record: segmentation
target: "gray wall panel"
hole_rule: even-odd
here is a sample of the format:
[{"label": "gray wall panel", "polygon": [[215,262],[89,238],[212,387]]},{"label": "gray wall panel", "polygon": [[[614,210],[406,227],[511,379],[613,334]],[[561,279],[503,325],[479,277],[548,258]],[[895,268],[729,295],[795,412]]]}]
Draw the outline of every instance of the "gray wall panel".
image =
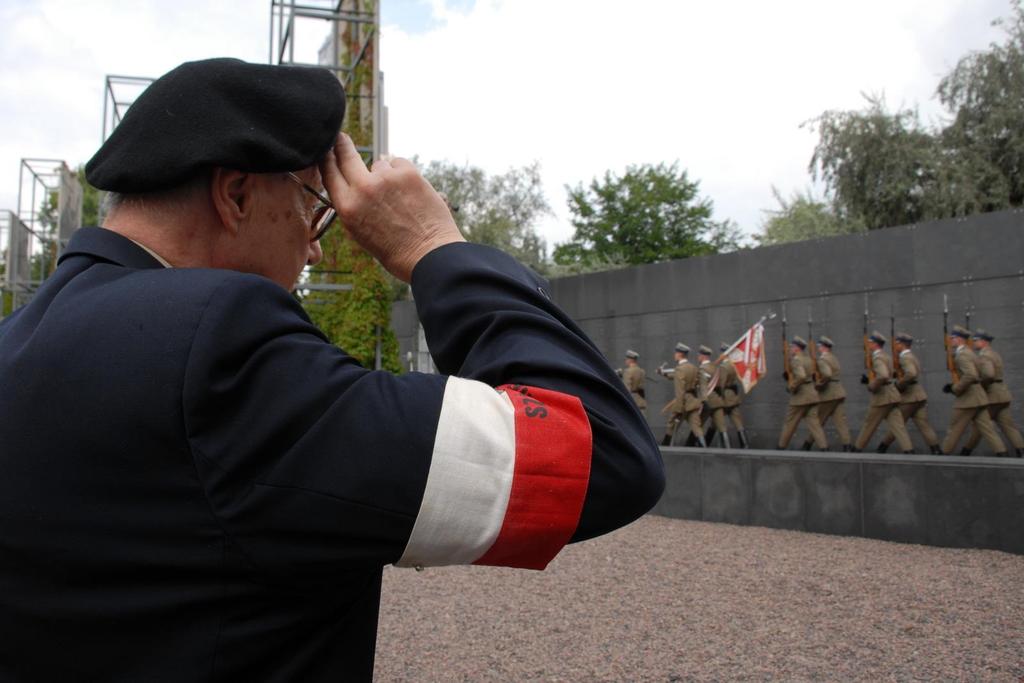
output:
[{"label": "gray wall panel", "polygon": [[[970,306],[976,323],[997,335],[996,347],[1005,357],[1008,384],[1024,399],[1024,242],[1024,212],[1005,212],[751,250],[721,256],[696,258],[552,281],[552,295],[584,328],[617,368],[625,348],[637,348],[650,376],[661,362],[672,363],[672,347],[678,339],[693,347],[733,340],[769,309],[781,313],[781,301],[786,300],[790,334],[806,335],[808,306],[813,312],[815,334],[826,334],[838,342],[835,350],[843,365],[842,379],[850,396],[847,411],[855,437],[866,409],[867,393],[858,381],[863,369],[861,342],[865,291],[869,296],[870,328],[890,334],[890,306],[895,308],[898,330],[912,333],[918,340],[915,351],[923,363],[932,425],[942,435],[949,421],[951,399],[940,392],[947,379],[942,341],[942,294],[949,296],[950,324],[964,324],[964,311]],[[778,318],[766,326],[768,375],[743,405],[744,418],[755,447],[774,447],[788,400],[781,378],[780,326]],[[659,435],[666,419],[657,412],[671,397],[670,382],[649,385],[651,399],[646,418]],[[597,320],[619,318],[622,324],[599,326]],[[1020,407],[1015,405],[1015,418],[1022,421]],[[918,448],[924,443],[914,435]]]},{"label": "gray wall panel", "polygon": [[1006,459],[852,454],[782,453],[775,451],[666,448],[661,450],[666,467],[666,492],[652,513],[674,518],[743,524],[952,547],[989,548],[1024,554],[1024,461]]}]

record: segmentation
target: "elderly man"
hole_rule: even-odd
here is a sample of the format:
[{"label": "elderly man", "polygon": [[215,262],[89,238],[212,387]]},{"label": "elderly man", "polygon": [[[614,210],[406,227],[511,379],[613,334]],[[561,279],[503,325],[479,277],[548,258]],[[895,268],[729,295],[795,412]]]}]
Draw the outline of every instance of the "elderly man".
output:
[{"label": "elderly man", "polygon": [[[542,569],[564,545],[610,531],[648,511],[662,491],[663,473],[657,446],[633,401],[595,346],[549,299],[542,281],[502,252],[464,243],[443,201],[407,160],[378,160],[368,170],[348,137],[338,135],[346,98],[338,81],[328,70],[256,65],[223,59],[183,64],[149,86],[87,166],[89,182],[114,194],[105,226],[76,232],[55,271],[29,304],[0,324],[0,521],[0,677],[6,680],[203,681],[367,680],[371,677],[383,565],[487,564]],[[370,372],[325,339],[289,293],[305,265],[322,258],[318,239],[331,223],[334,205],[352,236],[398,278],[411,283],[434,358],[445,376]]]}]

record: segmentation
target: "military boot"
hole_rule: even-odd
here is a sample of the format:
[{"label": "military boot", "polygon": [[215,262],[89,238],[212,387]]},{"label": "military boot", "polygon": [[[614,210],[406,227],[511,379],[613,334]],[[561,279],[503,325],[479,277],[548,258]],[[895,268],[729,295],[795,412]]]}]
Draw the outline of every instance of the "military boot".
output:
[{"label": "military boot", "polygon": [[1024,458],[1024,448],[1016,448],[1015,451],[1015,457],[1020,458]]},{"label": "military boot", "polygon": [[887,453],[889,446],[890,445],[884,442],[880,442],[876,449],[876,453],[880,454]]},{"label": "military boot", "polygon": [[970,456],[972,452],[972,448],[963,447],[959,455],[962,456]]},{"label": "military boot", "polygon": [[812,442],[810,441],[805,441],[802,445],[801,450],[804,451],[810,451],[812,446]]},{"label": "military boot", "polygon": [[661,446],[665,446],[666,447],[670,446],[672,436],[668,434],[665,434],[661,442]]},{"label": "military boot", "polygon": [[[750,448],[748,439],[746,435],[745,430],[738,430],[738,437],[740,445],[740,448],[746,449]],[[1020,457],[1020,455],[1017,456]]]},{"label": "military boot", "polygon": [[934,445],[930,446],[930,453],[934,455],[941,455],[943,454],[940,446],[936,444],[937,445]]},{"label": "military boot", "polygon": [[710,427],[704,434],[704,439],[707,444],[713,444],[718,431],[714,427]]},{"label": "military boot", "polygon": [[707,445],[704,437],[696,437],[696,442],[698,447],[705,449],[707,448]]},{"label": "military boot", "polygon": [[851,452],[852,448],[851,444],[843,444],[842,447],[842,451],[845,452]]}]

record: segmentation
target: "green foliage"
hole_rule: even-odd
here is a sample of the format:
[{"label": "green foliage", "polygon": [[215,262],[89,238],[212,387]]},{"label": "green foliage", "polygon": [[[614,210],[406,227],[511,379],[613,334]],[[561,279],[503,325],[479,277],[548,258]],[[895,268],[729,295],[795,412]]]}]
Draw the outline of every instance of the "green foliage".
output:
[{"label": "green foliage", "polygon": [[1015,2],[1011,20],[1006,25],[1007,42],[964,57],[939,84],[936,93],[952,118],[946,127],[926,126],[920,120],[916,110],[908,108],[890,112],[881,97],[868,97],[868,107],[861,111],[828,111],[811,122],[820,136],[810,163],[811,177],[823,179],[836,216],[848,224],[860,224],[872,229],[1009,208],[1024,204],[1024,9]]},{"label": "green foliage", "polygon": [[432,161],[423,168],[423,175],[437,190],[446,194],[452,206],[458,208],[454,216],[467,240],[501,249],[539,272],[546,273],[547,266],[545,241],[538,235],[535,227],[538,220],[551,211],[543,192],[539,164],[535,163],[519,168],[511,168],[501,175],[489,175],[482,169],[470,165],[458,166],[446,161]]},{"label": "green foliage", "polygon": [[955,68],[942,79],[936,94],[954,120],[943,132],[943,143],[950,153],[961,157],[970,172],[962,174],[970,183],[972,192],[984,211],[1024,204],[1024,7],[1014,2],[1010,21],[997,20],[994,24],[1005,26],[1007,41],[1002,44],[992,44],[987,51],[972,53],[960,59]]},{"label": "green foliage", "polygon": [[85,176],[85,169],[84,164],[78,166],[75,170],[78,180],[81,185],[83,191],[82,204],[82,226],[95,226],[99,224],[99,206],[101,198],[100,191],[88,183]]},{"label": "green foliage", "polygon": [[567,188],[574,235],[571,240],[555,247],[554,262],[573,270],[588,270],[649,263],[729,251],[738,247],[739,231],[730,221],[719,222],[712,220],[713,206],[711,199],[698,197],[699,182],[690,180],[685,170],[680,170],[677,163],[630,166],[621,177],[607,171],[601,180],[596,178],[586,187]]},{"label": "green foliage", "polygon": [[773,194],[779,206],[777,210],[765,210],[766,218],[762,225],[762,233],[754,238],[762,245],[779,244],[821,237],[826,237],[865,231],[863,225],[855,221],[841,219],[827,202],[813,198],[811,192],[795,193],[788,200],[782,196],[778,189],[773,187]]},{"label": "green foliage", "polygon": [[390,324],[391,298],[390,284],[379,264],[350,238],[342,228],[336,226],[321,239],[325,258],[310,275],[310,282],[334,284],[352,284],[352,291],[332,292],[312,291],[303,298],[303,305],[313,322],[336,344],[366,367],[373,369],[378,330],[380,330],[382,369],[397,373],[402,370],[398,357],[398,343]]}]

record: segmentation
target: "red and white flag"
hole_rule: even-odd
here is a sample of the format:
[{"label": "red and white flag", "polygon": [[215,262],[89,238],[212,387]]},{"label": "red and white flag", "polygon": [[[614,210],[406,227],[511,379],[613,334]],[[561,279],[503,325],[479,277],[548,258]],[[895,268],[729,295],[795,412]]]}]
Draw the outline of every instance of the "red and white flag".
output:
[{"label": "red and white flag", "polygon": [[[764,317],[756,323],[739,339],[734,343],[721,355],[720,359],[727,359],[732,362],[743,385],[745,393],[749,393],[766,372],[766,356],[764,352]],[[719,377],[717,370],[709,384],[708,393],[716,387]]]}]

